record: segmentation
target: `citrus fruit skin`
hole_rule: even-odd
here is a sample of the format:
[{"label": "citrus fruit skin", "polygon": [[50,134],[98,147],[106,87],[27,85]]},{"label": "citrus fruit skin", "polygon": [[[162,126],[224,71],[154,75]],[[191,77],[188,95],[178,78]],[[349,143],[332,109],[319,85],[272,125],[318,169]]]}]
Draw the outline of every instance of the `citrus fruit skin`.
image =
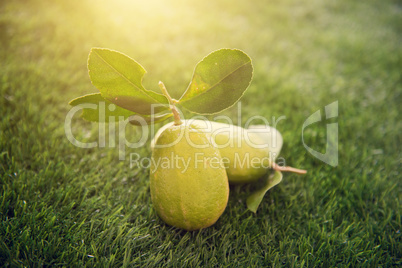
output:
[{"label": "citrus fruit skin", "polygon": [[[209,227],[217,221],[224,211],[228,202],[229,190],[228,180],[225,168],[221,162],[221,157],[218,149],[213,146],[205,133],[198,130],[196,126],[183,124],[178,126],[172,125],[165,129],[157,139],[152,155],[150,170],[150,187],[153,206],[160,218],[169,225],[190,231]],[[202,147],[204,148],[195,148],[195,146]]]},{"label": "citrus fruit skin", "polygon": [[251,132],[249,136],[250,141],[245,137],[249,134],[246,129],[240,127],[234,126],[234,129],[230,135],[224,132],[215,135],[214,140],[218,147],[222,156],[226,158],[225,166],[230,184],[248,183],[257,180],[266,173],[270,165],[269,150],[258,148],[254,148],[251,142],[261,144],[263,143],[257,135],[251,139]]},{"label": "citrus fruit skin", "polygon": [[[183,120],[186,124],[190,123],[206,133],[210,140],[219,150],[224,162],[230,184],[234,184],[249,183],[257,180],[266,173],[280,152],[283,142],[282,136],[275,128],[263,125],[257,125],[251,126],[247,129],[237,126],[217,122],[189,119],[191,120]],[[151,143],[151,149],[153,149],[161,133],[174,124],[169,123],[159,129]],[[268,143],[267,147],[257,149],[255,145],[262,145]]]}]

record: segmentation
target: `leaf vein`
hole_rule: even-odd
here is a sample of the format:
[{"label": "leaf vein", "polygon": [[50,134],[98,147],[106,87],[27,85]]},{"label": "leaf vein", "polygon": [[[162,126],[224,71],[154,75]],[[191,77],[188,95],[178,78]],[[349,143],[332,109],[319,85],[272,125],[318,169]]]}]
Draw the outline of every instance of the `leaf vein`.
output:
[{"label": "leaf vein", "polygon": [[[223,78],[216,82],[216,83],[206,90],[194,97],[184,101],[183,103],[185,103],[197,97],[205,94],[210,91],[210,90],[214,88],[220,83],[234,73],[248,64],[251,63],[251,60],[248,61],[238,67],[233,71],[224,76]],[[192,82],[190,85],[191,86]]]},{"label": "leaf vein", "polygon": [[147,90],[143,88],[140,88],[136,85],[128,78],[121,73],[113,66],[109,63],[95,50],[94,53],[107,65],[112,69],[115,71],[130,84],[135,88],[156,102],[159,103],[159,101],[158,101],[151,96],[146,92]]}]

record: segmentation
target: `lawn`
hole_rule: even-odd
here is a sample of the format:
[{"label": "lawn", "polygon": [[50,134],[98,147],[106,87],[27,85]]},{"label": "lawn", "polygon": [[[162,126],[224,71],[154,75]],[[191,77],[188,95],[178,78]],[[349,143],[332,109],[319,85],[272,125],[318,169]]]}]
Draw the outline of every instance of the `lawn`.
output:
[{"label": "lawn", "polygon": [[[294,0],[274,1],[184,1],[176,0],[128,1],[82,0],[62,1],[27,0],[0,2],[0,267],[82,266],[197,267],[386,267],[402,265],[401,205],[402,85],[401,77],[402,57],[402,7],[400,1],[345,1],[298,1]],[[231,186],[228,206],[216,225],[199,231],[188,232],[169,226],[159,219],[152,207],[149,186],[149,169],[130,165],[129,154],[133,152],[145,157],[150,157],[149,139],[142,148],[126,148],[124,160],[119,160],[119,149],[110,145],[118,139],[106,131],[106,147],[87,149],[76,147],[65,136],[65,122],[70,100],[84,94],[98,92],[88,78],[87,59],[91,47],[104,47],[120,51],[139,61],[148,72],[143,81],[146,88],[158,91],[158,81],[163,81],[173,97],[179,98],[189,83],[195,64],[212,51],[222,48],[237,48],[246,52],[253,60],[254,72],[253,81],[241,100],[241,118],[236,105],[222,113],[243,126],[253,114],[268,118],[286,116],[277,125],[285,140],[281,155],[287,164],[308,170],[306,175],[285,174],[282,183],[267,193],[256,214],[247,210],[245,201],[255,185]],[[335,167],[322,162],[307,151],[302,142],[302,125],[311,114],[338,100],[338,117],[306,127],[304,142],[316,151],[325,152],[327,123],[338,123],[339,163]],[[99,124],[83,121],[76,115],[72,122],[73,135],[80,141],[98,141]],[[133,142],[141,136],[141,129],[128,125],[125,134]]]}]

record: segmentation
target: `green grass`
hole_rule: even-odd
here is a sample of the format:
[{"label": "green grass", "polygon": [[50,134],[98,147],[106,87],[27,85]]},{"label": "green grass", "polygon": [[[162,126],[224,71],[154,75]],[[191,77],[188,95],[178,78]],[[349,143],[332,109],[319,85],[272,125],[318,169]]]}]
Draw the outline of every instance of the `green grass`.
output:
[{"label": "green grass", "polygon": [[[123,0],[108,5],[105,1],[27,1],[0,1],[0,115],[0,265],[7,267],[81,266],[130,266],[151,267],[155,266],[256,267],[268,266],[307,267],[384,267],[402,266],[401,211],[401,121],[402,85],[401,80],[402,52],[401,45],[402,21],[401,4],[397,1],[270,1],[149,1],[158,5],[147,4],[126,6]],[[242,100],[242,125],[253,114],[268,118],[286,116],[277,126],[285,140],[282,155],[288,164],[309,170],[306,176],[285,174],[283,182],[267,193],[256,215],[246,210],[245,200],[253,186],[231,187],[230,198],[226,211],[214,226],[200,231],[187,232],[165,225],[156,215],[150,202],[148,169],[130,168],[128,159],[119,162],[117,148],[82,149],[72,145],[64,134],[64,119],[69,110],[68,101],[82,94],[96,92],[87,75],[86,60],[90,48],[95,46],[111,48],[126,53],[141,63],[148,72],[144,80],[146,87],[157,91],[157,81],[162,80],[177,99],[189,84],[194,65],[211,51],[224,47],[234,47],[246,51],[254,61],[254,80]],[[309,115],[333,101],[339,102],[339,166],[332,167],[316,159],[304,149],[301,138],[302,125]],[[325,123],[309,126],[305,142],[316,150],[325,151]],[[75,118],[73,124],[75,135],[82,140],[96,141],[98,126]],[[143,148],[126,150],[150,157],[148,142]],[[141,135],[139,129],[132,127],[126,131],[133,140]],[[237,111],[235,106],[221,114],[231,116],[237,123]]]}]

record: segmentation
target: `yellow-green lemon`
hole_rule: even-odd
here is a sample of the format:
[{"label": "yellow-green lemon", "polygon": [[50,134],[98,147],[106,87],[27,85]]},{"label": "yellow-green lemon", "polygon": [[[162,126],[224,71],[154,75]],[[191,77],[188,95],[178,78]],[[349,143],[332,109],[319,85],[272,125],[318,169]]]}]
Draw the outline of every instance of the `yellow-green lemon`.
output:
[{"label": "yellow-green lemon", "polygon": [[225,168],[222,163],[219,150],[213,146],[208,136],[195,125],[185,123],[178,126],[172,124],[161,132],[153,146],[150,170],[150,183],[152,203],[157,213],[163,221],[170,225],[187,230],[196,230],[208,227],[215,223],[222,214],[226,207],[229,194],[228,180]]},{"label": "yellow-green lemon", "polygon": [[[229,181],[231,184],[252,182],[263,176],[272,165],[279,153],[281,149],[283,141],[280,133],[275,128],[262,125],[252,126],[248,129],[233,125],[209,121],[197,120],[183,120],[184,123],[190,123],[206,133],[210,140],[219,150],[226,169]],[[164,130],[170,127],[174,123],[169,123],[161,128],[156,134],[154,140],[150,143],[153,150],[156,141]]]}]

